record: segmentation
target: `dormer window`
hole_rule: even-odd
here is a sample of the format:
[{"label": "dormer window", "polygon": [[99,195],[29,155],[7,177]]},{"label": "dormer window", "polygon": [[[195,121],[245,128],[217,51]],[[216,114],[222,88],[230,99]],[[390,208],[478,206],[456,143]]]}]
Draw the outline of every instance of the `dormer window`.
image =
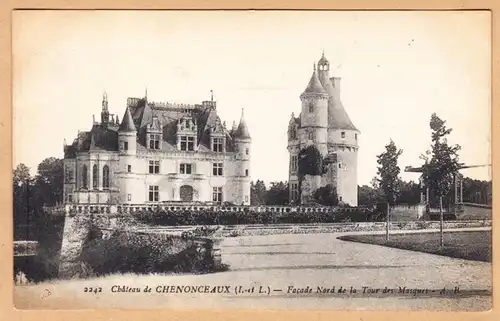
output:
[{"label": "dormer window", "polygon": [[[156,150],[160,149],[160,135],[158,134],[150,134],[149,137],[149,148],[152,149],[156,149]],[[128,146],[127,147],[128,149]]]},{"label": "dormer window", "polygon": [[180,139],[180,150],[185,151],[194,151],[194,137],[190,136],[181,136]]},{"label": "dormer window", "polygon": [[212,151],[217,152],[223,152],[223,138],[213,138],[212,143]]}]

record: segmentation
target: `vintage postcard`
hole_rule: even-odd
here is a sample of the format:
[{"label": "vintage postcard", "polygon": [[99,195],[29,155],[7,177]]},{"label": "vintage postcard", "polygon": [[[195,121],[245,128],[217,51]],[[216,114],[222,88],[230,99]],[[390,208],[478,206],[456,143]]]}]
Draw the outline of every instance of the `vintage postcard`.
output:
[{"label": "vintage postcard", "polygon": [[492,308],[492,270],[491,49],[491,13],[487,11],[249,11],[17,10],[12,14],[13,110],[13,266],[14,302],[16,309],[207,309],[363,311],[486,311]]}]

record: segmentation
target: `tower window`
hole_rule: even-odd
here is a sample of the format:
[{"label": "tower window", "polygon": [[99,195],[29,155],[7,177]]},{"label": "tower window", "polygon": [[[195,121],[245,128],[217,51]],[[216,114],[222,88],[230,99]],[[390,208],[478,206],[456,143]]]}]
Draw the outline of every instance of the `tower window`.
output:
[{"label": "tower window", "polygon": [[149,186],[149,201],[152,202],[158,202],[159,200],[159,187],[157,186]]},{"label": "tower window", "polygon": [[309,111],[310,113],[314,112],[314,106],[311,102],[311,104],[309,104]]},{"label": "tower window", "polygon": [[81,187],[85,188],[83,189],[88,189],[88,170],[86,165],[83,165],[82,172],[82,183]]},{"label": "tower window", "polygon": [[150,134],[149,144],[149,148],[152,149],[160,149],[160,135],[156,134]]},{"label": "tower window", "polygon": [[131,194],[128,194],[127,196],[127,200],[130,201],[131,201]]},{"label": "tower window", "polygon": [[183,174],[192,174],[192,164],[180,164],[180,173]]},{"label": "tower window", "polygon": [[73,201],[73,195],[69,194],[71,195],[68,195],[68,202],[72,203]]},{"label": "tower window", "polygon": [[215,152],[223,152],[223,139],[221,138],[213,138],[212,149]]},{"label": "tower window", "polygon": [[291,183],[291,193],[290,198],[291,196],[291,201],[293,201],[297,200],[298,196],[298,184],[296,183]]},{"label": "tower window", "polygon": [[247,168],[245,171],[245,176],[249,176],[249,171]]},{"label": "tower window", "polygon": [[298,157],[296,155],[292,155],[294,156],[291,156],[290,163],[290,170],[293,174],[294,173],[297,171],[297,167]]},{"label": "tower window", "polygon": [[223,176],[223,163],[214,163],[213,166],[213,176]]},{"label": "tower window", "polygon": [[98,170],[97,165],[93,165],[92,176],[92,183],[93,189],[97,189],[98,187]]},{"label": "tower window", "polygon": [[314,136],[312,131],[308,133],[308,138],[309,140],[313,140]]},{"label": "tower window", "polygon": [[341,138],[345,138],[346,135],[345,132],[341,132]]},{"label": "tower window", "polygon": [[216,202],[222,202],[222,187],[213,187],[213,201]]},{"label": "tower window", "polygon": [[359,139],[358,138],[358,135],[356,133],[355,135],[355,140]]},{"label": "tower window", "polygon": [[340,163],[338,165],[339,169],[343,168],[342,167]]},{"label": "tower window", "polygon": [[123,144],[123,148],[124,150],[128,150],[128,142],[124,142]]},{"label": "tower window", "polygon": [[159,172],[160,162],[158,161],[149,161],[149,173],[152,174],[158,174]]},{"label": "tower window", "polygon": [[103,168],[103,189],[109,189],[110,182],[109,177],[109,168],[106,164]]},{"label": "tower window", "polygon": [[246,151],[246,155],[249,155],[249,148],[246,148],[245,153]]},{"label": "tower window", "polygon": [[131,172],[131,167],[132,169],[131,165],[127,165],[127,171],[130,172]]}]

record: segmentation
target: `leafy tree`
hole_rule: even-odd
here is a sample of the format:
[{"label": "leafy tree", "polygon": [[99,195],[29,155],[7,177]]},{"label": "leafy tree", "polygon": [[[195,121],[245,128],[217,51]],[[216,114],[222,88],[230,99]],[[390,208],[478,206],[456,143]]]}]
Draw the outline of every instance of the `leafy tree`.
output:
[{"label": "leafy tree", "polygon": [[[423,177],[424,181],[430,189],[430,194],[435,196],[436,198],[443,197],[445,205],[449,205],[453,202],[451,201],[454,182],[454,176],[460,168],[458,152],[460,149],[460,145],[448,145],[447,137],[453,130],[446,127],[445,122],[434,113],[433,113],[429,124],[432,131],[432,135],[431,160],[424,165]],[[435,206],[435,200],[430,200]]]},{"label": "leafy tree", "polygon": [[269,205],[287,205],[289,200],[289,191],[288,182],[284,182],[280,181],[281,182],[271,182],[270,186],[266,194],[266,204]]},{"label": "leafy tree", "polygon": [[396,204],[402,204],[415,205],[420,203],[420,199],[421,189],[420,184],[411,181],[407,182],[400,179],[398,183],[399,185],[399,194],[396,200]]},{"label": "leafy tree", "polygon": [[358,186],[358,204],[361,206],[372,206],[380,202],[382,202],[383,198],[383,194],[381,193],[379,189],[373,187],[373,186],[364,185],[362,186]]},{"label": "leafy tree", "polygon": [[462,183],[463,189],[463,202],[466,202],[479,204],[492,205],[492,181],[485,181],[468,178],[464,178]]},{"label": "leafy tree", "polygon": [[383,193],[385,199],[389,204],[393,205],[395,202],[399,194],[399,180],[400,169],[398,165],[398,157],[402,154],[402,150],[400,150],[396,147],[395,143],[391,140],[389,144],[385,146],[386,151],[377,156],[377,163],[379,164],[377,172],[378,176],[378,181],[380,188]]},{"label": "leafy tree", "polygon": [[36,202],[42,206],[52,206],[63,201],[63,183],[64,178],[63,165],[63,160],[57,158],[51,157],[43,160],[38,166],[38,172],[35,181],[36,197]]},{"label": "leafy tree", "polygon": [[335,188],[330,184],[326,185],[326,186],[318,188],[314,193],[314,197],[317,202],[322,205],[329,206],[335,206],[339,204],[338,196],[336,188]]},{"label": "leafy tree", "polygon": [[266,198],[266,194],[267,190],[265,184],[262,180],[258,180],[254,183],[252,180],[251,185],[251,205],[258,205],[265,204]]},{"label": "leafy tree", "polygon": [[34,191],[33,180],[30,174],[30,169],[23,163],[17,165],[16,169],[13,172],[13,207],[14,235],[15,239],[29,239],[29,226],[32,222],[33,209],[35,208],[35,204],[33,204],[33,198],[32,196]]},{"label": "leafy tree", "polygon": [[310,175],[314,176],[321,175],[325,173],[327,168],[326,167],[322,156],[318,149],[313,145],[309,145],[301,150],[298,155],[298,169],[297,174],[298,178],[298,182],[299,200],[301,197],[302,185],[305,175]]}]

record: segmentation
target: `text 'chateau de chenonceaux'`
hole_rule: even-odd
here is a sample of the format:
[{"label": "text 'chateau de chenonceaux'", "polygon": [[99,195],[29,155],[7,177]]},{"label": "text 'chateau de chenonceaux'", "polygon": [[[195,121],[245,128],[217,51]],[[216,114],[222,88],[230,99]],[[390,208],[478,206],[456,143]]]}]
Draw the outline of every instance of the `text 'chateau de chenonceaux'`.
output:
[{"label": "text 'chateau de chenonceaux'", "polygon": [[[217,114],[216,102],[212,99],[195,105],[151,102],[146,98],[128,98],[123,118],[120,123],[118,116],[109,112],[107,95],[105,93],[102,101],[101,122],[94,121],[90,131],[80,132],[72,144],[64,146],[64,202],[84,204],[150,204],[168,202],[227,202],[239,205],[250,205],[251,171],[250,165],[251,149],[251,137],[242,111],[240,122],[228,129]],[[323,54],[317,65],[305,90],[300,96],[302,105],[299,117],[295,117],[293,113],[288,126],[288,150],[290,155],[289,174],[290,201],[294,203],[305,203],[312,197],[311,193],[318,188],[329,184],[336,188],[339,201],[357,207],[357,175],[358,131],[347,114],[340,100],[340,78],[329,76],[329,63]],[[326,172],[298,184],[298,161],[300,150],[314,144],[322,157],[329,160]]]}]

